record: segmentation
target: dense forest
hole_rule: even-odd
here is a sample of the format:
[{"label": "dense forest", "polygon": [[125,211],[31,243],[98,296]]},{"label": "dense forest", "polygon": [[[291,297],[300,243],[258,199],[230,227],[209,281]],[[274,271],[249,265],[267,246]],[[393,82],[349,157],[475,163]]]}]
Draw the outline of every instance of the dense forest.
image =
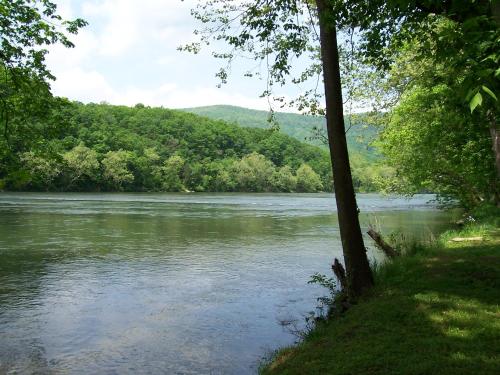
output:
[{"label": "dense forest", "polygon": [[[30,128],[42,136],[32,133],[30,137],[18,132],[8,140],[4,139],[0,164],[0,187],[7,190],[56,191],[192,191],[311,192],[331,190],[331,168],[328,153],[318,147],[301,142],[287,135],[271,129],[245,128],[180,111],[160,108],[152,108],[139,104],[134,107],[116,106],[105,104],[84,104],[59,100],[59,104],[52,110],[49,118]],[[360,189],[371,189],[358,179],[357,184]]]}]

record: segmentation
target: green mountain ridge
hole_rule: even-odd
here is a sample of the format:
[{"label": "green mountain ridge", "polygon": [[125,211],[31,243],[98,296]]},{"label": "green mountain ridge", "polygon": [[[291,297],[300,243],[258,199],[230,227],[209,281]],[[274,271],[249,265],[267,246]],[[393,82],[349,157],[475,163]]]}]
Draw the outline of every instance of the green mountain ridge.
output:
[{"label": "green mountain ridge", "polygon": [[[186,108],[180,110],[213,119],[235,124],[242,127],[270,128],[270,124],[268,120],[269,116],[269,111],[256,110],[230,105],[215,105],[209,106]],[[311,139],[315,128],[320,129],[326,129],[325,119],[323,117],[284,112],[276,112],[275,116],[280,128],[280,131],[292,137],[304,142],[325,147],[320,141]],[[377,158],[377,153],[369,144],[378,136],[378,130],[373,126],[364,124],[359,120],[349,127],[350,120],[346,116],[347,136],[347,140],[351,153],[356,153],[368,160],[372,160]]]}]

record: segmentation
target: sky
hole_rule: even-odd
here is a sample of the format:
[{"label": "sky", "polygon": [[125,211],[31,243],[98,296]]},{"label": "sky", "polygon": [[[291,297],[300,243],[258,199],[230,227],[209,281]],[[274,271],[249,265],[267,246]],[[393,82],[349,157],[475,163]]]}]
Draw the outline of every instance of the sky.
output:
[{"label": "sky", "polygon": [[[169,108],[182,108],[220,104],[227,104],[265,110],[269,108],[267,100],[259,97],[265,88],[265,81],[243,77],[243,72],[255,66],[255,61],[239,61],[234,64],[228,84],[217,89],[218,80],[215,76],[222,62],[212,58],[210,50],[205,50],[200,54],[196,55],[176,50],[179,46],[194,40],[193,30],[200,26],[189,13],[197,0],[56,0],[60,14],[66,19],[83,18],[90,24],[71,38],[76,47],[71,49],[60,46],[50,46],[46,64],[57,79],[52,85],[53,94],[88,103],[104,102],[130,106],[138,103]],[[285,89],[278,94],[293,97],[297,92],[296,88]]]}]

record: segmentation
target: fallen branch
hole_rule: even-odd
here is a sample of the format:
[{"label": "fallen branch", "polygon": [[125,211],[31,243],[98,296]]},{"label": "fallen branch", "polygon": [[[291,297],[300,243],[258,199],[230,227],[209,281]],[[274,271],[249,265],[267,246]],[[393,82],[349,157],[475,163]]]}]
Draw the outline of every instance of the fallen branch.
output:
[{"label": "fallen branch", "polygon": [[457,242],[474,241],[482,241],[485,239],[482,237],[457,237],[453,238],[449,241]]},{"label": "fallen branch", "polygon": [[381,235],[372,228],[370,228],[367,233],[374,241],[377,247],[384,252],[385,255],[390,258],[394,258],[400,255],[395,250],[392,246],[391,246],[383,239]]}]

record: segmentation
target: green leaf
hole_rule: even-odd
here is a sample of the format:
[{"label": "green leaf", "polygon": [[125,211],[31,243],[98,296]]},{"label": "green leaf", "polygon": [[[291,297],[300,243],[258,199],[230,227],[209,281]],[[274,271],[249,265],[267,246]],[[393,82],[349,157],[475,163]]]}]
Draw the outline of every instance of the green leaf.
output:
[{"label": "green leaf", "polygon": [[488,87],[483,85],[482,87],[483,91],[484,91],[493,98],[493,99],[498,100],[496,95],[495,95],[493,91],[491,91]]},{"label": "green leaf", "polygon": [[482,96],[480,92],[477,92],[474,96],[469,103],[471,113],[474,111],[477,106],[482,104],[482,100],[483,100]]},{"label": "green leaf", "polygon": [[467,94],[465,98],[466,101],[470,101],[472,97],[477,91],[477,86],[476,88],[470,89]]}]

